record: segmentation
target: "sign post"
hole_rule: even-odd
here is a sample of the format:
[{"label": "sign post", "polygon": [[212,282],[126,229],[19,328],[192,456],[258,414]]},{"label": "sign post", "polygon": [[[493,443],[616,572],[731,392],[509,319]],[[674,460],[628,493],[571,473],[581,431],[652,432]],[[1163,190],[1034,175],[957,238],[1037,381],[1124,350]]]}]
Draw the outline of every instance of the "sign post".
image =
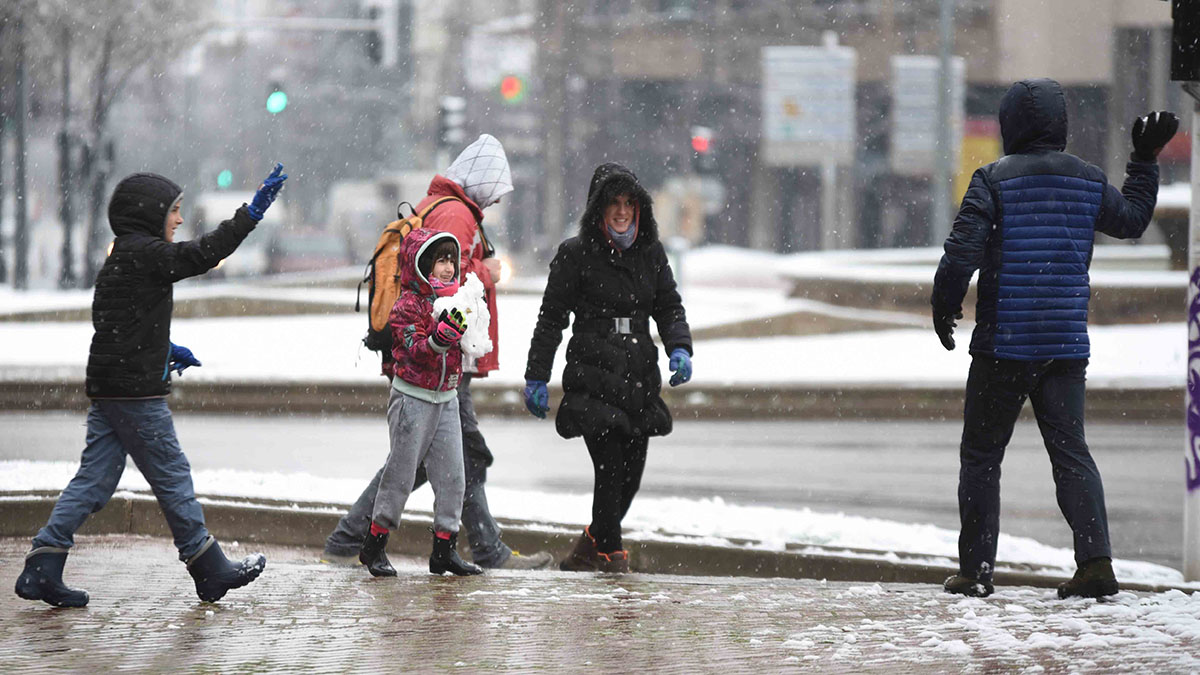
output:
[{"label": "sign post", "polygon": [[963,57],[952,57],[951,63],[949,124],[943,125],[940,120],[939,101],[939,59],[933,56],[907,55],[891,56],[891,100],[889,163],[893,173],[910,176],[934,176],[940,156],[938,137],[945,127],[949,129],[950,142],[947,154],[953,166],[958,166],[964,127],[965,77],[965,63]]},{"label": "sign post", "polygon": [[853,163],[856,146],[855,93],[857,53],[853,48],[837,45],[836,34],[826,34],[823,46],[774,46],[762,48],[763,84],[763,103],[761,155],[768,166],[785,167],[812,166],[821,168],[821,222],[819,248],[833,248],[837,243],[838,227],[836,178],[838,167]]}]

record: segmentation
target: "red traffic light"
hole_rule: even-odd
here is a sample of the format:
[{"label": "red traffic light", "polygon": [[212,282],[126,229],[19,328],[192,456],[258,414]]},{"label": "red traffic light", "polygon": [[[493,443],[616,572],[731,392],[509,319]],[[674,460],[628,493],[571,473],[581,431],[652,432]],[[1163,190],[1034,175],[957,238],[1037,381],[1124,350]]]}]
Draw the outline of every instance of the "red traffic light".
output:
[{"label": "red traffic light", "polygon": [[705,136],[700,136],[699,135],[691,137],[691,144],[694,151],[698,153],[704,153],[708,152],[710,145],[710,139]]},{"label": "red traffic light", "polygon": [[504,101],[508,103],[516,103],[523,99],[525,92],[525,85],[523,81],[520,77],[510,75],[505,77],[501,80],[500,87],[500,92]]}]

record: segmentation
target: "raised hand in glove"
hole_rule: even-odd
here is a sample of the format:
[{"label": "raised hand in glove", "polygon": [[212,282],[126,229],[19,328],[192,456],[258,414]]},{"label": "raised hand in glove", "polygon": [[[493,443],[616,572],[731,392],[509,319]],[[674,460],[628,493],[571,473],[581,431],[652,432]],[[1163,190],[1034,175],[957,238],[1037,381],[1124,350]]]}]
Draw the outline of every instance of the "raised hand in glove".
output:
[{"label": "raised hand in glove", "polygon": [[544,419],[549,409],[549,398],[547,386],[547,382],[535,380],[527,380],[527,384],[523,391],[523,395],[525,404],[530,413],[536,417]]},{"label": "raised hand in glove", "polygon": [[288,178],[287,174],[281,174],[283,167],[282,163],[277,163],[271,174],[266,178],[258,189],[247,209],[250,215],[254,220],[261,221],[266,211],[276,198],[284,182]]},{"label": "raised hand in glove", "polygon": [[168,368],[174,370],[180,375],[187,368],[193,366],[198,367],[202,365],[200,361],[196,359],[191,350],[185,347],[170,343],[169,362]]},{"label": "raised hand in glove", "polygon": [[956,327],[956,320],[962,318],[962,313],[946,314],[935,311],[933,317],[934,329],[945,349],[949,351],[955,349],[955,341],[953,337],[954,328]]},{"label": "raised hand in glove", "polygon": [[444,310],[439,317],[438,322],[430,338],[436,348],[441,351],[445,351],[460,341],[466,329],[466,321],[459,309],[455,308],[448,311]]},{"label": "raised hand in glove", "polygon": [[1179,119],[1174,113],[1167,111],[1156,111],[1135,120],[1132,131],[1133,157],[1136,161],[1150,162],[1155,161],[1159,153],[1175,134],[1179,125]]},{"label": "raised hand in glove", "polygon": [[674,373],[669,380],[669,384],[673,387],[690,381],[692,374],[692,364],[690,355],[684,348],[676,348],[670,353],[669,370]]}]

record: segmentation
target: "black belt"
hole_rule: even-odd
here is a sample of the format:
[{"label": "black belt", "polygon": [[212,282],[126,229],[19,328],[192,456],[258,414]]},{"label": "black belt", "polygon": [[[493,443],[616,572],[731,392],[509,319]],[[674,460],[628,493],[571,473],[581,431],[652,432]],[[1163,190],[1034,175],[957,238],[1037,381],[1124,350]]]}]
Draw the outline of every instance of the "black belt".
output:
[{"label": "black belt", "polygon": [[641,317],[614,317],[612,318],[592,318],[576,319],[573,324],[573,332],[590,332],[608,334],[649,334],[649,322],[647,318]]}]

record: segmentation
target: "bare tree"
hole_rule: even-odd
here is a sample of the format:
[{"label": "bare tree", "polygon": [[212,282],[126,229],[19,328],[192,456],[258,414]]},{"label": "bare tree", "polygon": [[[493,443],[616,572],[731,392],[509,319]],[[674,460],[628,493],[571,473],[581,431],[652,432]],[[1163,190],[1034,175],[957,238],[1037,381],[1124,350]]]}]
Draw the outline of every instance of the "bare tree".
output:
[{"label": "bare tree", "polygon": [[[184,36],[194,29],[196,21],[196,4],[181,0],[106,0],[98,14],[96,4],[65,0],[28,0],[34,6],[44,44],[54,46],[71,43],[70,57],[63,51],[57,58],[73,60],[62,66],[62,80],[73,79],[72,91],[64,91],[63,98],[74,97],[81,101],[79,125],[64,122],[64,132],[78,125],[84,151],[81,171],[72,172],[65,157],[61,175],[65,178],[76,175],[80,177],[86,202],[87,233],[84,251],[84,268],[79,280],[83,285],[91,285],[103,256],[103,214],[115,144],[108,132],[111,111],[132,78],[150,62],[164,63],[173,57]],[[63,115],[70,116],[74,111],[64,102]],[[69,199],[68,189],[63,189],[61,199]],[[70,256],[69,244],[64,245],[64,256]],[[71,143],[64,143],[65,151],[69,153]],[[77,68],[81,77],[70,77]],[[63,214],[70,214],[70,208],[63,208]]]}]

